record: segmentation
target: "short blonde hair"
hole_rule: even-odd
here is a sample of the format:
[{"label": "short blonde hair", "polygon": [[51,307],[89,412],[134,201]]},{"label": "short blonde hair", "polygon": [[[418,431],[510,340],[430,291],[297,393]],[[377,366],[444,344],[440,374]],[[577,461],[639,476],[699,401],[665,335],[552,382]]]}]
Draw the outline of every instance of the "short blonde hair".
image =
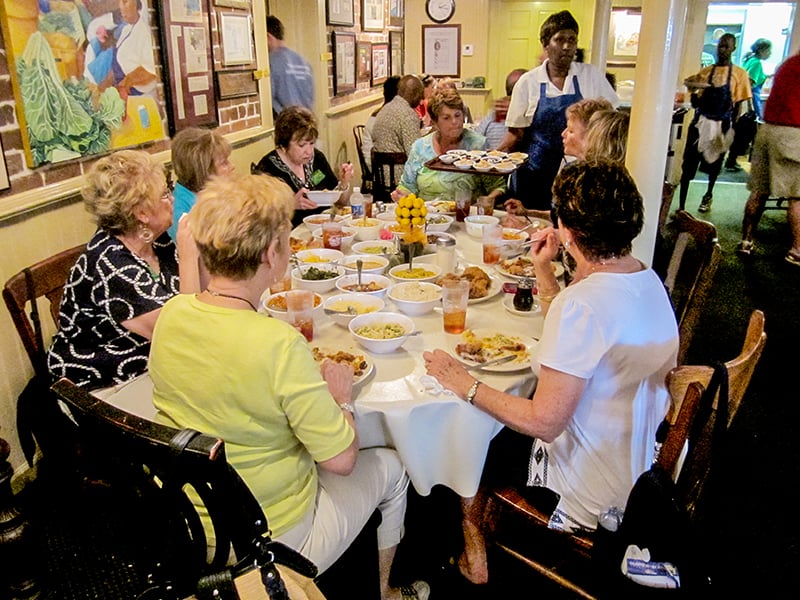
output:
[{"label": "short blonde hair", "polygon": [[613,105],[606,99],[601,97],[599,98],[585,98],[569,106],[566,110],[566,117],[579,119],[586,128],[593,114],[601,110],[613,110]]},{"label": "short blonde hair", "polygon": [[589,121],[585,139],[586,151],[585,156],[586,160],[607,159],[615,162],[624,163],[626,155],[628,133],[629,129],[629,113],[611,109],[599,111],[593,114]]},{"label": "short blonde hair", "polygon": [[141,225],[135,215],[136,209],[142,206],[153,207],[162,197],[167,190],[167,181],[163,166],[159,163],[147,152],[132,150],[121,150],[97,160],[86,176],[86,180],[81,192],[86,208],[93,216],[98,227],[112,234],[122,234],[134,232]]},{"label": "short blonde hair", "polygon": [[429,101],[428,110],[434,120],[438,119],[441,109],[445,106],[453,110],[459,110],[463,113],[467,112],[462,98],[454,88],[446,88],[441,91],[437,91]]},{"label": "short blonde hair", "polygon": [[198,194],[196,203],[187,218],[204,264],[211,275],[219,275],[240,281],[252,277],[262,263],[262,255],[274,239],[280,240],[282,234],[290,229],[294,208],[294,196],[289,186],[279,179],[266,175],[235,174],[224,178],[212,178]]},{"label": "short blonde hair", "polygon": [[172,162],[177,182],[194,192],[199,192],[214,173],[215,162],[227,159],[232,151],[231,145],[218,131],[194,127],[190,127],[177,132],[172,142]]}]

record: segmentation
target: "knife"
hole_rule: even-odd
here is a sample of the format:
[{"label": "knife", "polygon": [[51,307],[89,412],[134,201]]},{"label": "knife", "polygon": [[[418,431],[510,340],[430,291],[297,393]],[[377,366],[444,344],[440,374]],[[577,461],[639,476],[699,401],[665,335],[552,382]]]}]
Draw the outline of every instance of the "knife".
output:
[{"label": "knife", "polygon": [[[503,364],[511,361],[517,358],[517,356],[513,354],[507,355],[487,361],[482,363],[478,363],[472,366],[468,366],[466,370],[479,369],[484,369],[488,367]],[[462,358],[470,359],[466,356],[462,355]]]}]

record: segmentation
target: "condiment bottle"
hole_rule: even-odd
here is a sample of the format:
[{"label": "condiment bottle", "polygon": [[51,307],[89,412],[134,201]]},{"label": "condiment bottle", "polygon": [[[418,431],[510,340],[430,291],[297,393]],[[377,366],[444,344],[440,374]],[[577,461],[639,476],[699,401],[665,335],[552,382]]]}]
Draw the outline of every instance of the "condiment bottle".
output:
[{"label": "condiment bottle", "polygon": [[513,305],[516,310],[521,311],[531,311],[534,303],[532,291],[533,285],[533,279],[529,278],[522,278],[518,283],[516,292],[513,299]]},{"label": "condiment bottle", "polygon": [[442,274],[452,273],[455,269],[455,247],[456,243],[455,239],[449,237],[439,236],[436,242],[436,255],[437,264],[440,266]]}]

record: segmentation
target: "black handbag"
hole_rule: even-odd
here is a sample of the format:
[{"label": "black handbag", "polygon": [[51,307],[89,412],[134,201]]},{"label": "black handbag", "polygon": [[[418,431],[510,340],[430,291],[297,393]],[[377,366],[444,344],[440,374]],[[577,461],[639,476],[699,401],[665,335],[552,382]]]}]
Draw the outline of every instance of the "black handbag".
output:
[{"label": "black handbag", "polygon": [[751,109],[745,112],[738,118],[734,124],[734,139],[730,151],[733,156],[740,156],[746,154],[749,147],[756,135],[757,131],[757,116],[755,110]]}]

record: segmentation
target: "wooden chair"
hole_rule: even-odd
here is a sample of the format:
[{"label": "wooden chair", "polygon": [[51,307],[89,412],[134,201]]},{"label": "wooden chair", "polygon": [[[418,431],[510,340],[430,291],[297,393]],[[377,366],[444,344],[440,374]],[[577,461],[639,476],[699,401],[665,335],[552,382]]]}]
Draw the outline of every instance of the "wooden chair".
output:
[{"label": "wooden chair", "polygon": [[[38,320],[38,310],[34,311],[32,302],[43,297],[49,301],[49,308],[53,323],[57,325],[61,298],[70,270],[79,256],[85,249],[85,245],[80,245],[66,250],[36,263],[13,276],[5,284],[3,291],[3,298],[34,369],[39,369],[45,362],[46,349],[43,345],[41,326]],[[26,315],[26,306],[31,302],[31,316]]]},{"label": "wooden chair", "polygon": [[[49,392],[50,377],[46,363],[47,348],[45,344],[38,300],[44,297],[49,303],[49,311],[53,324],[57,327],[62,294],[71,268],[86,246],[81,245],[63,251],[22,270],[7,281],[3,289],[3,297],[21,341],[36,374],[20,395],[17,404],[17,429],[21,449],[29,464],[33,465],[37,442],[44,455],[49,455],[57,461],[66,460],[74,451],[70,424]],[[30,306],[30,313],[26,312]]]},{"label": "wooden chair", "polygon": [[362,175],[361,192],[364,193],[372,193],[372,172],[366,161],[366,158],[363,149],[363,134],[365,129],[365,125],[357,125],[353,127],[353,132]]},{"label": "wooden chair", "polygon": [[[668,253],[669,260],[662,278],[672,301],[679,327],[679,345],[678,365],[685,362],[695,329],[699,321],[706,299],[710,292],[713,280],[721,258],[721,250],[717,238],[716,228],[712,223],[698,219],[686,211],[679,210],[668,227],[674,232],[675,241]],[[653,264],[658,265],[657,257]]]},{"label": "wooden chair", "polygon": [[[609,564],[595,554],[595,533],[569,534],[553,530],[548,527],[549,517],[524,498],[516,486],[503,486],[490,491],[489,512],[491,522],[489,540],[500,553],[500,557],[507,556],[539,575],[544,577],[581,598],[590,599],[617,595],[620,591],[613,587],[620,585],[620,578],[614,575],[618,565]],[[668,416],[671,424],[656,461],[669,473],[674,473],[680,456],[690,434],[703,392],[703,386],[697,382],[687,385],[683,397],[671,396],[672,402]]]},{"label": "wooden chair", "polygon": [[396,188],[399,183],[399,176],[397,167],[402,167],[407,162],[407,157],[405,153],[401,152],[378,152],[373,150],[372,154],[373,194],[374,201],[387,202],[391,202],[391,192]]},{"label": "wooden chair", "polygon": [[[276,563],[287,565],[308,576],[316,576],[316,567],[296,552],[270,538],[268,522],[259,504],[247,486],[227,461],[224,440],[189,429],[180,430],[140,418],[113,407],[63,378],[53,385],[54,393],[70,408],[88,450],[102,455],[108,465],[104,483],[113,490],[129,494],[131,510],[130,519],[141,531],[142,540],[123,540],[143,544],[146,551],[135,557],[140,562],[132,567],[148,574],[147,579],[160,593],[149,592],[148,598],[183,598],[194,592],[200,579],[224,571],[233,551],[237,560],[233,576],[243,573],[254,567],[261,571],[262,581],[271,592],[271,600],[288,599],[288,595],[281,593]],[[193,498],[203,503],[213,528],[216,544],[210,545]]]}]

